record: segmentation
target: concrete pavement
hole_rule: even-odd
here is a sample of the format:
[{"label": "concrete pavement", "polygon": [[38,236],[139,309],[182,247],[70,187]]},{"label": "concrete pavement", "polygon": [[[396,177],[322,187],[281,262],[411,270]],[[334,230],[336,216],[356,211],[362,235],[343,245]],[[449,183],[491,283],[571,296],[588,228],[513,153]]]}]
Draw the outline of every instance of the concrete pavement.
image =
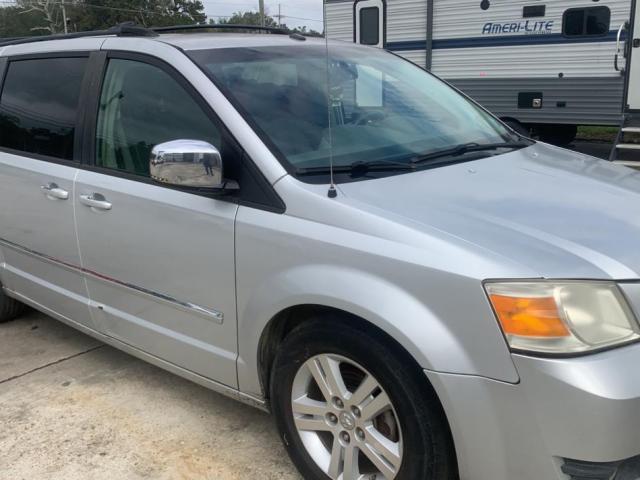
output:
[{"label": "concrete pavement", "polygon": [[31,311],[20,319],[0,326],[0,480],[81,480],[196,479],[219,480],[257,479],[300,480],[281,445],[271,416],[226,398],[105,345],[37,312]]}]

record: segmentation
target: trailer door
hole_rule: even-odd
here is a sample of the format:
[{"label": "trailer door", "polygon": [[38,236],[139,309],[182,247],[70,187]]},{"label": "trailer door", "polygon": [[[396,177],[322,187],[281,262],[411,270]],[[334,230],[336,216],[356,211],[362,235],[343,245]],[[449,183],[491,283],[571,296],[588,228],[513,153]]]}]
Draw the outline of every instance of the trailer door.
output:
[{"label": "trailer door", "polygon": [[640,110],[640,1],[636,0],[635,5],[635,10],[633,30],[631,42],[630,55],[629,75],[628,98],[629,110]]},{"label": "trailer door", "polygon": [[354,18],[355,22],[354,39],[355,43],[383,48],[385,43],[385,17],[384,19],[385,9],[384,0],[358,0],[354,6]]}]

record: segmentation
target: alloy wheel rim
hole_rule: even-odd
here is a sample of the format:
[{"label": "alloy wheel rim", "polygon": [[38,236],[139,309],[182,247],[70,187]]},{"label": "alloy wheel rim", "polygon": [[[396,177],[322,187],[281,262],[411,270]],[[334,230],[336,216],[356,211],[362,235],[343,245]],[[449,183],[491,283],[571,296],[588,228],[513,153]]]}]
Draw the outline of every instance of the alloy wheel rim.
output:
[{"label": "alloy wheel rim", "polygon": [[332,354],[320,354],[309,359],[301,365],[294,379],[291,398],[294,423],[306,451],[325,474],[333,480],[391,480],[395,478],[402,464],[403,452],[403,440],[398,417],[390,398],[375,377],[359,364],[343,356]]}]

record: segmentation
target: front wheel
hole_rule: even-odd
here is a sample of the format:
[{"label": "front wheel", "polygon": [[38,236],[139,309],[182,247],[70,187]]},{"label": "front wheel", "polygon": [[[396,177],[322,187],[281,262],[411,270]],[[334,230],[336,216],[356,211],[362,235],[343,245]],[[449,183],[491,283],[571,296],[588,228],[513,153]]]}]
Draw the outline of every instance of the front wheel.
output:
[{"label": "front wheel", "polygon": [[281,436],[293,461],[306,480],[452,480],[457,478],[455,456],[446,420],[433,391],[422,377],[422,373],[377,336],[371,336],[360,330],[329,321],[309,323],[295,330],[283,341],[272,370],[271,389],[272,407]]}]

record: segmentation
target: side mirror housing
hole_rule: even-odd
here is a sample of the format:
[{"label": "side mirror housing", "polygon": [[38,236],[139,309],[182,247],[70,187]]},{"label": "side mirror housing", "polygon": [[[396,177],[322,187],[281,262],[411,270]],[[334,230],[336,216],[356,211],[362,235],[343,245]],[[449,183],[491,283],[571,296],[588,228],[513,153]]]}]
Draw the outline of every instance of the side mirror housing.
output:
[{"label": "side mirror housing", "polygon": [[203,141],[182,139],[159,144],[153,147],[150,157],[150,175],[153,180],[159,183],[185,189],[207,191],[212,193],[237,189],[237,183],[224,181],[223,170],[223,164],[220,152],[215,146]]}]

